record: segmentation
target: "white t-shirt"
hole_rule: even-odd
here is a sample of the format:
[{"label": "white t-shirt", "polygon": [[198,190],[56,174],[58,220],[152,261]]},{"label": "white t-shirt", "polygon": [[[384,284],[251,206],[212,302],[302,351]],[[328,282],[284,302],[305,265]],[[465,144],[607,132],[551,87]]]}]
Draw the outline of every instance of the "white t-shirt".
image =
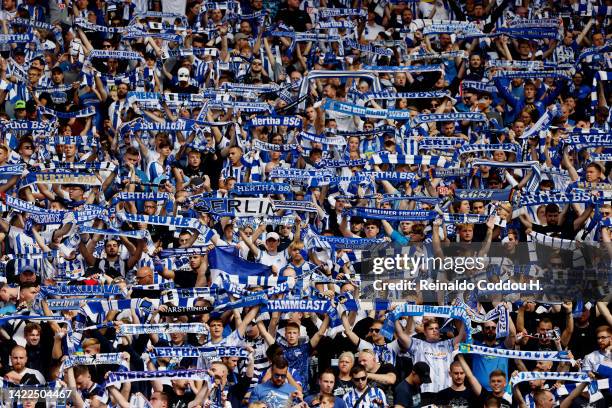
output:
[{"label": "white t-shirt", "polygon": [[267,250],[260,250],[258,261],[260,263],[267,266],[272,266],[272,265],[276,266],[279,270],[286,266],[288,262],[288,256],[286,250],[279,252],[274,255],[270,255]]},{"label": "white t-shirt", "polygon": [[595,372],[598,369],[599,365],[605,362],[610,363],[612,362],[612,353],[607,353],[597,350],[593,352],[586,355],[583,361],[582,371],[591,371]]},{"label": "white t-shirt", "polygon": [[448,388],[451,384],[451,379],[449,375],[449,367],[453,360],[452,353],[454,349],[453,339],[446,340],[432,343],[418,339],[413,337],[408,351],[411,355],[414,363],[419,362],[426,362],[430,368],[430,377],[437,380],[429,384],[423,384],[421,387],[421,392],[438,392],[443,389]]},{"label": "white t-shirt", "polygon": [[[216,343],[209,341],[205,343],[203,347],[232,346],[240,346],[244,344],[244,338],[240,336],[237,330],[234,330],[229,336],[225,337],[220,341]],[[205,356],[200,356],[197,361],[197,369],[206,369],[210,368],[210,364],[211,362],[210,358],[206,358]]]}]

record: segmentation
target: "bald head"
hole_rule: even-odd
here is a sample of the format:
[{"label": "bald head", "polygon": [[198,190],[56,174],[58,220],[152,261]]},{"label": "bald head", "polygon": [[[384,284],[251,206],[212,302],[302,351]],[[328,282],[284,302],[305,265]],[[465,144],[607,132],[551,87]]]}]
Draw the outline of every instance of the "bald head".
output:
[{"label": "bald head", "polygon": [[136,283],[142,285],[146,285],[153,284],[153,271],[150,267],[146,266],[142,266],[144,267],[139,268],[136,274]]},{"label": "bald head", "polygon": [[554,396],[550,391],[544,390],[535,391],[534,398],[536,408],[551,408],[555,405],[555,401]]}]

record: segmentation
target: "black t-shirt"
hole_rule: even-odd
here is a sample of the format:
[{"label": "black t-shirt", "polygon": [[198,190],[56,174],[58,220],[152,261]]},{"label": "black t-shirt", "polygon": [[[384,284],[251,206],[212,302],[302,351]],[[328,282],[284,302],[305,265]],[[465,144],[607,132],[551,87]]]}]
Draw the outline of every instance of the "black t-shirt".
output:
[{"label": "black t-shirt", "polygon": [[466,389],[461,391],[457,391],[449,387],[437,393],[437,404],[439,405],[448,406],[452,408],[478,408],[478,398],[471,389],[466,387]]},{"label": "black t-shirt", "polygon": [[289,26],[294,28],[296,32],[303,32],[307,31],[306,24],[312,24],[309,14],[302,10],[290,10],[287,8],[283,8],[278,11],[276,16],[275,21],[279,22],[279,21]]},{"label": "black t-shirt", "polygon": [[527,343],[522,349],[530,351],[555,351],[556,349],[555,343],[551,340],[547,342],[542,342],[536,338],[529,338]]},{"label": "black t-shirt", "polygon": [[334,391],[333,393],[334,395],[342,398],[346,393],[350,392],[353,388],[354,383],[350,380],[341,380],[340,378],[336,377],[336,381]]},{"label": "black t-shirt", "polygon": [[206,172],[205,168],[203,165],[203,161],[200,166],[196,167],[192,167],[189,165],[179,166],[182,170],[185,176],[190,178],[199,177],[203,179],[205,178]]},{"label": "black t-shirt", "polygon": [[170,87],[172,93],[180,93],[191,94],[195,94],[199,93],[199,89],[198,87],[193,85],[189,85],[185,87],[181,87],[180,85],[176,84]]},{"label": "black t-shirt", "polygon": [[595,332],[596,326],[590,324],[585,327],[579,327],[575,326],[568,348],[572,353],[575,359],[582,359],[586,355],[597,349],[597,345],[596,341]]},{"label": "black t-shirt", "polygon": [[[379,368],[374,374],[378,375],[382,375],[390,373],[395,373],[395,367],[392,365],[388,363],[382,363]],[[374,381],[371,383],[385,392],[388,392],[392,385],[388,385],[382,384]]]},{"label": "black t-shirt", "polygon": [[174,390],[172,386],[164,385],[163,388],[163,392],[168,395],[169,401],[169,408],[187,408],[189,403],[196,397],[192,392],[187,392],[183,395],[177,395]]},{"label": "black t-shirt", "polygon": [[[483,406],[488,398],[493,395],[492,394],[492,393],[483,387],[479,396],[478,395],[479,400],[478,404],[480,405],[478,406]],[[495,397],[500,403],[500,408],[510,408],[512,407],[512,403],[511,398],[507,400],[503,398]],[[510,398],[512,397],[507,396]]]},{"label": "black t-shirt", "polygon": [[212,154],[211,153],[207,154],[204,154],[202,160],[202,166],[205,170],[205,174],[209,176],[210,180],[211,187],[213,190],[217,190],[219,186],[219,179],[224,163],[224,161],[220,154],[216,153]]},{"label": "black t-shirt", "polygon": [[411,385],[405,380],[399,384],[395,387],[394,398],[394,402],[395,406],[399,405],[405,408],[421,408],[421,400],[420,389],[416,387]]},{"label": "black t-shirt", "polygon": [[191,288],[195,287],[195,284],[197,280],[197,272],[193,270],[176,270],[174,280],[176,286],[182,288]]},{"label": "black t-shirt", "polygon": [[565,222],[561,225],[551,225],[543,226],[534,224],[531,229],[536,232],[554,236],[565,239],[574,239],[576,232],[574,229],[572,222]]}]

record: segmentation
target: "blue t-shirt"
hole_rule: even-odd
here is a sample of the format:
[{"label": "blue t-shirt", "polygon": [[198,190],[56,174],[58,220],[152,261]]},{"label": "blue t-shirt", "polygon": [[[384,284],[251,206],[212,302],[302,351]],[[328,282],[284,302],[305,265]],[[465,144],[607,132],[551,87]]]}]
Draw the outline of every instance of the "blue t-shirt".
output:
[{"label": "blue t-shirt", "polygon": [[[486,390],[491,391],[491,388],[489,384],[489,374],[495,370],[500,370],[506,374],[506,378],[508,378],[508,359],[499,357],[474,354],[472,356],[472,369],[475,377]],[[474,341],[474,345],[485,346],[500,349],[506,349],[505,345],[503,341],[496,341],[495,345],[490,346],[481,341]]]},{"label": "blue t-shirt", "polygon": [[260,401],[266,403],[267,406],[272,407],[282,407],[286,405],[287,401],[292,393],[297,390],[293,385],[286,383],[279,387],[274,386],[271,381],[267,381],[267,382],[257,385],[252,392],[249,402]]},{"label": "blue t-shirt", "polygon": [[284,356],[288,362],[289,368],[297,371],[303,382],[303,390],[305,394],[308,390],[309,368],[309,358],[311,349],[310,342],[308,341],[293,347],[285,344],[281,344],[282,349],[283,347]]}]

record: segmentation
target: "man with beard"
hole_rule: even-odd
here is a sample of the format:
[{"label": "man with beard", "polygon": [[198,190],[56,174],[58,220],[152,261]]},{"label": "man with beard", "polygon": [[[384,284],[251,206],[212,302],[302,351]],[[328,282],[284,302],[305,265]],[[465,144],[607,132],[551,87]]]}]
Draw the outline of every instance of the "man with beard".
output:
[{"label": "man with beard", "polygon": [[288,362],[283,356],[277,356],[272,364],[272,377],[269,381],[262,383],[255,387],[250,397],[250,402],[258,401],[262,401],[272,407],[280,407],[285,406],[290,399],[301,399],[302,395],[295,387],[287,382],[288,368]]},{"label": "man with beard", "polygon": [[123,121],[127,119],[127,112],[129,108],[129,104],[127,100],[127,96],[129,89],[128,84],[122,83],[117,86],[117,100],[111,103],[108,109],[108,116],[111,121],[111,125],[116,132],[123,122]]},{"label": "man with beard", "polygon": [[458,361],[454,361],[450,366],[450,370],[449,370],[452,382],[451,386],[443,390],[438,393],[438,404],[446,407],[457,408],[475,408],[478,406],[476,397],[471,389],[465,386],[465,372]]},{"label": "man with beard", "polygon": [[[488,384],[489,376],[493,371],[498,370],[502,371],[508,377],[508,359],[499,357],[474,354],[472,357],[472,367],[475,376],[483,387],[490,391],[492,391]],[[495,322],[490,321],[483,324],[482,329],[483,336],[482,340],[475,340],[473,344],[499,349],[514,349],[516,337],[516,329],[512,319],[508,319],[509,327],[509,334],[502,342],[502,339],[497,339],[497,326]]]},{"label": "man with beard", "polygon": [[15,384],[20,384],[41,385],[46,383],[45,379],[41,373],[38,370],[27,368],[28,361],[27,352],[25,348],[21,346],[15,346],[12,350],[10,356],[11,365],[13,369],[4,376],[4,379]]},{"label": "man with beard", "polygon": [[[133,251],[130,251],[130,257],[126,260],[121,259],[120,250],[120,244],[118,240],[112,239],[108,239],[104,246],[106,257],[102,258],[97,258],[93,255],[96,244],[102,236],[97,234],[88,242],[83,234],[81,237],[81,243],[79,247],[82,255],[89,266],[94,266],[105,274],[113,278],[120,276],[125,278],[128,272],[133,268],[141,257],[144,246],[144,240],[139,240]],[[126,238],[120,237],[124,240],[128,242]]]},{"label": "man with beard", "polygon": [[599,326],[596,331],[596,336],[598,347],[599,349],[585,356],[582,367],[584,371],[588,371],[595,372],[600,364],[606,361],[608,362],[612,361],[612,354],[610,350],[612,347],[612,329],[608,326]]},{"label": "man with beard", "polygon": [[[556,351],[557,347],[553,338],[556,336],[553,331],[553,323],[550,318],[544,317],[538,322],[536,336],[524,336],[518,342],[522,350],[537,351]],[[560,343],[563,348],[566,348],[571,338],[574,327],[574,322],[572,312],[572,302],[564,302],[561,308],[565,315],[565,328],[559,338]],[[526,308],[536,306],[532,303],[531,305],[525,304],[521,305],[518,310],[516,327],[518,332],[525,332],[525,317]]]}]

